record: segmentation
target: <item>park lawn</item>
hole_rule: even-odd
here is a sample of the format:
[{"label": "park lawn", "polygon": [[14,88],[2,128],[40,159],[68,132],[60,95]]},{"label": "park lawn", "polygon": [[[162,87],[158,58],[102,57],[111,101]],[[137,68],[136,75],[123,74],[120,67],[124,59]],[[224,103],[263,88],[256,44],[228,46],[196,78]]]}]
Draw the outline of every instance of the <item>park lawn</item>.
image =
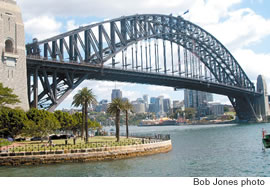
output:
[{"label": "park lawn", "polygon": [[12,142],[11,142],[6,139],[4,139],[0,138],[0,146],[7,146],[12,144]]},{"label": "park lawn", "polygon": [[234,112],[227,112],[224,114],[234,116],[237,114]]},{"label": "park lawn", "polygon": [[[116,138],[113,136],[95,136],[93,137],[89,137],[89,143],[94,142],[116,142]],[[43,142],[39,141],[31,141],[17,142],[23,145],[43,145],[48,143],[48,140],[44,140]],[[64,145],[65,143],[65,139],[60,139],[62,140],[52,140],[52,144],[59,145]],[[85,144],[85,141],[79,137],[77,138],[76,139],[76,145],[79,144]],[[131,138],[127,139],[126,137],[122,137],[121,136],[120,141],[123,142],[130,140],[134,140],[137,138]],[[69,139],[68,140],[68,144],[73,145],[73,138]]]},{"label": "park lawn", "polygon": [[47,140],[42,142],[40,141],[32,141],[18,142],[5,149],[7,149],[12,152],[23,152],[44,151],[54,151],[61,150],[82,149],[93,148],[108,147],[123,146],[127,145],[142,144],[142,139],[138,138],[132,138],[126,139],[128,138],[122,137],[120,138],[120,142],[116,142],[116,138],[114,137],[94,136],[96,137],[93,137],[89,138],[89,143],[85,145],[85,142],[79,138],[76,139],[76,145],[73,144],[73,139],[69,139],[67,145],[65,145],[65,140],[53,140],[52,142],[52,146],[49,145]]}]

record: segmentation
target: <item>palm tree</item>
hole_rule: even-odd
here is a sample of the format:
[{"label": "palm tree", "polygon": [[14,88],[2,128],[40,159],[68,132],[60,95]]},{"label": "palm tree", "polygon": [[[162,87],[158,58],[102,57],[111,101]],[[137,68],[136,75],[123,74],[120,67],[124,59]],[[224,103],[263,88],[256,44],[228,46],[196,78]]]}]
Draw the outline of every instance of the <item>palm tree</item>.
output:
[{"label": "palm tree", "polygon": [[124,102],[124,105],[123,109],[125,113],[126,117],[126,138],[129,138],[128,121],[128,112],[133,110],[133,106],[128,100]]},{"label": "palm tree", "polygon": [[123,108],[124,104],[122,100],[118,98],[115,99],[111,102],[113,103],[110,103],[108,108],[107,111],[109,114],[114,115],[115,115],[115,119],[116,133],[117,142],[121,141],[120,140],[120,123],[119,125],[120,119],[120,114],[122,109],[123,111]]},{"label": "palm tree", "polygon": [[84,111],[83,99],[81,95],[80,96],[79,91],[75,96],[74,94],[72,105],[76,107],[78,107],[82,106],[82,119],[81,134],[81,138],[85,137],[84,136],[84,126],[85,122]]},{"label": "palm tree", "polygon": [[[97,103],[96,98],[96,97],[93,93],[91,88],[90,90],[86,87],[81,90],[79,90],[77,94],[73,97],[73,100],[72,105],[74,105],[76,107],[82,106],[83,120],[85,124],[85,128],[86,142],[88,142],[88,114],[87,116],[88,107],[89,105]],[[82,132],[83,134],[83,131]]]}]

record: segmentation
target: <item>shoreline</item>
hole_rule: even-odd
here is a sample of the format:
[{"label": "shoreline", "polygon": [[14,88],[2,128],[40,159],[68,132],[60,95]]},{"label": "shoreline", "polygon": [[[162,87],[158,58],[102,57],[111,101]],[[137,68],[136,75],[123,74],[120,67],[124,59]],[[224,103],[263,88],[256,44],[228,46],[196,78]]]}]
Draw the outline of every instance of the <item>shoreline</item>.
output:
[{"label": "shoreline", "polygon": [[153,143],[145,144],[124,146],[112,147],[107,147],[84,149],[76,149],[68,151],[64,150],[58,151],[44,151],[36,152],[14,153],[5,153],[0,154],[0,166],[10,166],[35,165],[39,165],[61,163],[83,162],[98,161],[106,161],[138,157],[151,155],[163,153],[167,153],[172,150],[172,145],[171,140],[162,141]]}]

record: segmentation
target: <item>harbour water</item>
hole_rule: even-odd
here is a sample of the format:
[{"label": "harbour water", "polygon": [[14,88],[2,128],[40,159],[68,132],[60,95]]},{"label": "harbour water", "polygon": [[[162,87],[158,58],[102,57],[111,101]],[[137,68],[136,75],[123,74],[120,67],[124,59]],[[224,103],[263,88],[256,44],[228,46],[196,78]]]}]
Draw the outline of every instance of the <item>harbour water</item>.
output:
[{"label": "harbour water", "polygon": [[[140,134],[170,134],[173,144],[173,149],[170,153],[121,160],[101,162],[77,163],[60,164],[36,166],[8,167],[0,167],[0,176],[13,177],[23,176],[28,177],[32,176],[35,177],[115,177],[113,176],[124,177],[126,176],[135,177],[209,177],[213,176],[220,177],[241,177],[245,176],[264,177],[270,177],[270,150],[262,151],[262,127],[270,132],[270,124],[227,124],[225,125],[208,125],[186,126],[156,127],[130,127],[130,132]],[[120,130],[125,131],[124,125]]]}]

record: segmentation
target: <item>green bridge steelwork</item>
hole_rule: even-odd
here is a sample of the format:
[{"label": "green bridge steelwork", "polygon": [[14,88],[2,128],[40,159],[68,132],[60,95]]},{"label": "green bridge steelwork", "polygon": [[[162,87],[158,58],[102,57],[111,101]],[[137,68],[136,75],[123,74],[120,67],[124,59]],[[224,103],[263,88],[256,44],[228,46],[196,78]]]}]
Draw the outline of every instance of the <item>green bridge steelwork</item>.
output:
[{"label": "green bridge steelwork", "polygon": [[[35,40],[30,44],[26,44],[27,54],[28,86],[29,101],[32,106],[47,109],[52,111],[83,81],[87,79],[105,80],[137,83],[167,86],[177,88],[185,88],[210,92],[228,96],[240,120],[259,120],[262,111],[259,100],[263,97],[262,91],[256,91],[255,87],[231,53],[212,35],[200,27],[180,17],[146,14],[122,17],[82,27],[42,41]],[[38,85],[40,80],[43,91],[39,92]]]}]

